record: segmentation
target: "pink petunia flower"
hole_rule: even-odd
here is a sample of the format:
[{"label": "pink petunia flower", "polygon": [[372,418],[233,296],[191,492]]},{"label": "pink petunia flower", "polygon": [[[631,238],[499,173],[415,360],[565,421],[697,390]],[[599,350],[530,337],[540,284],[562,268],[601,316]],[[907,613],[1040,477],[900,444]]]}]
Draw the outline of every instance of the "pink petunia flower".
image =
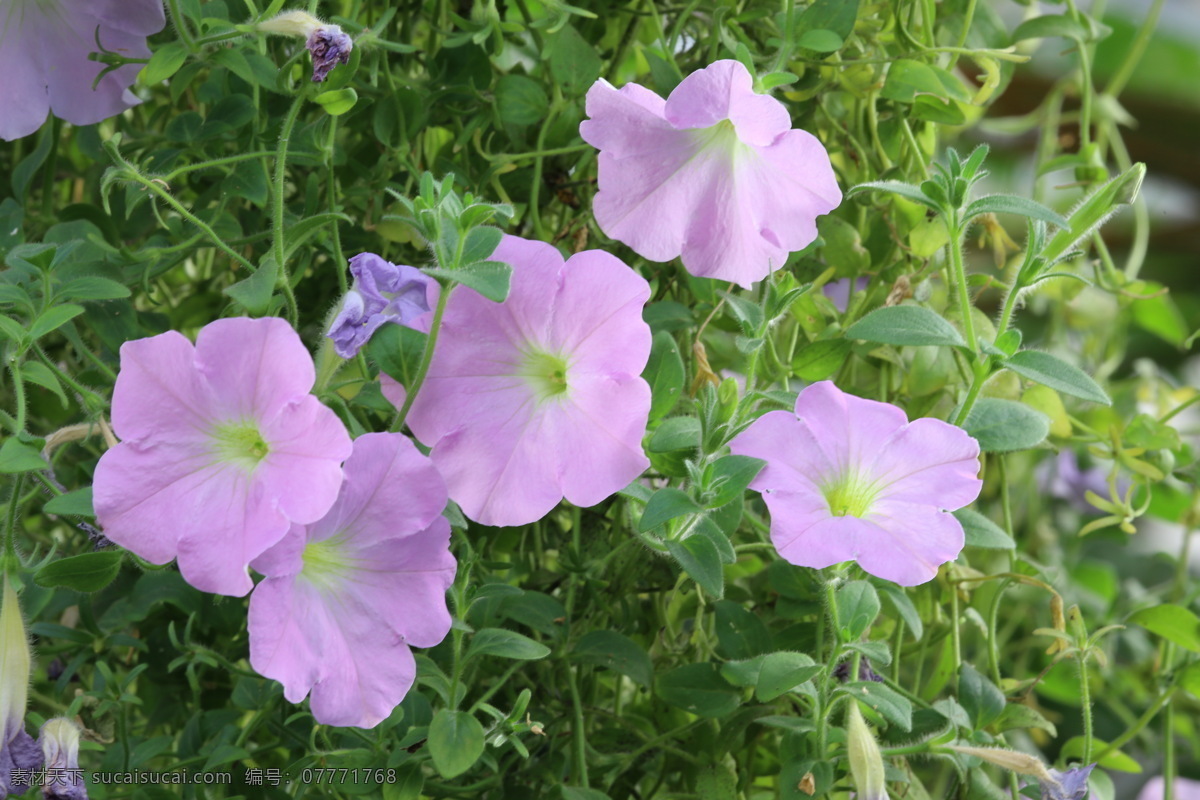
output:
[{"label": "pink petunia flower", "polygon": [[96,467],[93,490],[96,515],[108,538],[153,563],[164,564],[177,557],[184,579],[201,590],[241,597],[254,586],[246,570],[251,561],[282,538],[293,523],[306,524],[322,518],[336,499],[342,479],[341,463],[351,451],[350,438],[338,417],[309,393],[315,380],[313,360],[296,333],[282,318],[217,320],[201,329],[194,346],[176,331],[125,343],[121,348],[121,367],[112,399],[113,430],[125,441],[105,453]]},{"label": "pink petunia flower", "polygon": [[128,90],[140,70],[139,64],[127,64],[105,74],[93,90],[93,83],[106,66],[87,57],[97,50],[97,39],[105,49],[133,59],[150,56],[145,37],[162,30],[165,24],[162,0],[0,0],[0,63],[4,63],[4,81],[0,83],[0,139],[12,140],[31,134],[43,124],[49,111],[75,125],[92,124],[116,115],[141,101]]},{"label": "pink petunia flower", "polygon": [[686,77],[665,99],[635,83],[618,90],[602,78],[587,92],[587,119],[579,127],[584,140],[599,149],[599,190],[592,210],[601,229],[648,259],[663,262],[678,256],[692,275],[734,282],[746,288],[784,265],[789,252],[802,249],[817,238],[816,218],[836,208],[842,199],[827,152],[815,137],[803,130],[792,130],[789,112],[777,99],[753,92],[751,75],[739,61],[721,60]]},{"label": "pink petunia flower", "polygon": [[795,412],[775,411],[763,415],[729,443],[733,453],[763,459],[768,463],[749,486],[761,492],[772,516],[771,537],[782,558],[796,565],[819,568],[854,559],[866,572],[902,585],[916,585],[932,579],[942,563],[955,559],[965,544],[963,528],[949,511],[962,508],[978,497],[981,487],[978,443],[960,428],[928,417],[909,422],[901,408],[845,394],[827,380],[805,388],[796,400]]},{"label": "pink petunia flower", "polygon": [[250,662],[256,671],[283,684],[286,699],[297,704],[311,691],[311,712],[320,724],[373,728],[399,704],[415,680],[416,668],[409,646],[432,647],[443,639],[452,626],[444,595],[454,579],[457,564],[449,549],[450,526],[441,513],[447,503],[446,485],[431,462],[400,434],[366,434],[355,440],[338,499],[324,518],[310,526],[294,525],[284,539],[254,561],[253,567],[266,576],[251,595],[249,612]]},{"label": "pink petunia flower", "polygon": [[504,303],[494,303],[465,287],[458,287],[449,300],[430,370],[407,419],[419,440],[432,447],[431,457],[448,484],[450,495],[470,518],[487,525],[520,525],[542,518],[563,498],[580,507],[595,505],[637,477],[649,464],[641,445],[648,419],[651,389],[640,376],[650,355],[651,331],[640,315],[650,293],[647,282],[616,257],[600,251],[583,251],[566,260],[549,244],[506,235],[491,258],[512,265],[511,293]]}]

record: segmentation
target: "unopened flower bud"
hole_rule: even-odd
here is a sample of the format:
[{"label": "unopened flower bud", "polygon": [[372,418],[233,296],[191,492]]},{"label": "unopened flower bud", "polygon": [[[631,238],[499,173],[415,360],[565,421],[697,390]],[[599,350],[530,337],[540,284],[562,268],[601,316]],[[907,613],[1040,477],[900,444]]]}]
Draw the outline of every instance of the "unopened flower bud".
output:
[{"label": "unopened flower bud", "polygon": [[3,580],[3,591],[0,597],[0,797],[24,794],[28,786],[13,784],[12,770],[38,770],[42,763],[42,755],[35,741],[25,731],[24,722],[31,662],[29,645],[16,594],[6,576]]},{"label": "unopened flower bud", "polygon": [[860,800],[887,800],[886,784],[883,758],[876,739],[867,726],[861,714],[857,701],[851,700],[848,704],[846,719],[848,757],[857,795]]}]

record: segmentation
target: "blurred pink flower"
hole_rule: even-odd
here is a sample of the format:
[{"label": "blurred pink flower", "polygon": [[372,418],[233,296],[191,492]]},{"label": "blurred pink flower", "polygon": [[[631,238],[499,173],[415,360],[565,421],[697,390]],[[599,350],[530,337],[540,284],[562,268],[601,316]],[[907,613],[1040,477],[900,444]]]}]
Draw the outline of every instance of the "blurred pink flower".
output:
[{"label": "blurred pink flower", "polygon": [[294,525],[283,539],[252,563],[266,577],[252,593],[249,611],[250,661],[256,671],[283,684],[286,699],[297,704],[311,691],[312,715],[322,724],[371,728],[389,716],[411,687],[417,670],[409,645],[431,647],[442,641],[452,625],[444,594],[453,582],[457,564],[448,547],[451,528],[441,513],[448,499],[445,484],[433,465],[404,435],[379,433],[359,436],[345,465],[345,483],[328,515],[311,525]]},{"label": "blurred pink flower", "polygon": [[94,506],[107,538],[155,564],[164,564],[177,557],[184,579],[201,590],[240,597],[252,589],[248,563],[282,538],[293,523],[307,524],[321,518],[335,501],[342,479],[341,462],[350,454],[351,441],[339,418],[309,393],[315,380],[313,360],[291,325],[279,318],[217,320],[200,330],[195,346],[175,331],[124,343],[112,406],[113,429],[124,441],[102,455],[94,475]]},{"label": "blurred pink flower", "polygon": [[[1200,781],[1180,777],[1176,777],[1173,782],[1173,792],[1174,800],[1200,800]],[[1165,796],[1165,778],[1160,775],[1152,778],[1147,782],[1138,796],[1138,800],[1162,800]]]},{"label": "blurred pink flower", "polygon": [[649,465],[641,445],[649,414],[650,388],[640,375],[648,359],[652,333],[640,314],[651,292],[646,281],[617,258],[601,251],[583,251],[566,260],[549,244],[506,235],[491,258],[512,265],[511,293],[504,303],[494,303],[460,285],[449,300],[431,367],[407,420],[419,440],[432,447],[431,457],[447,481],[450,495],[469,518],[488,525],[520,525],[540,519],[563,498],[578,506],[592,506],[626,486]]},{"label": "blurred pink flower", "polygon": [[815,137],[803,130],[792,130],[789,112],[777,99],[753,92],[751,75],[739,61],[721,60],[688,76],[665,99],[635,83],[618,90],[602,78],[589,91],[585,102],[589,118],[579,125],[583,139],[599,149],[599,191],[594,200],[594,214],[601,229],[648,259],[663,262],[678,256],[692,275],[734,282],[746,288],[784,265],[789,253],[804,248],[817,237],[816,218],[836,208],[842,199],[827,152]]},{"label": "blurred pink flower", "polygon": [[10,141],[31,134],[43,124],[49,111],[72,124],[85,125],[103,121],[140,102],[128,89],[141,69],[140,64],[127,64],[105,74],[93,90],[93,84],[106,65],[88,59],[89,54],[98,50],[97,41],[107,50],[132,58],[149,57],[146,37],[163,29],[165,22],[162,0],[0,0],[0,62],[4,63],[5,77],[0,86],[0,138]]},{"label": "blurred pink flower", "polygon": [[981,488],[978,442],[959,428],[929,417],[908,422],[904,412],[895,406],[846,394],[827,380],[805,388],[796,400],[795,412],[770,411],[731,441],[732,453],[764,459],[768,464],[749,486],[761,492],[772,516],[771,536],[782,557],[793,564],[819,568],[854,559],[866,572],[902,585],[917,585],[935,577],[939,565],[956,558],[964,544],[964,531],[950,512],[973,502]]}]

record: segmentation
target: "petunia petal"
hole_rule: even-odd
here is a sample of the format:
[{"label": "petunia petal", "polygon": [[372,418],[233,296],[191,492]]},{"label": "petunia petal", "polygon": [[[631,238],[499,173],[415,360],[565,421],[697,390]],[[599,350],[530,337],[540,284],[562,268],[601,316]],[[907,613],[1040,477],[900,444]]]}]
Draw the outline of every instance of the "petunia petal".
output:
[{"label": "petunia petal", "polygon": [[753,80],[743,63],[725,58],[687,76],[671,93],[665,104],[665,117],[676,128],[708,128],[728,119],[735,125],[740,139],[749,144],[766,146],[791,127],[790,115],[784,105],[770,96],[753,92]]},{"label": "petunia petal", "polygon": [[931,505],[948,510],[956,510],[974,501],[982,488],[982,481],[977,477],[980,467],[978,442],[960,428],[936,419],[922,418],[913,421],[880,443],[877,456],[870,470],[882,487],[882,496],[890,500]]},{"label": "petunia petal", "polygon": [[196,364],[219,398],[215,410],[224,419],[270,419],[297,396],[308,394],[315,381],[315,370],[311,356],[294,329],[285,320],[275,317],[253,319],[241,317],[217,320],[204,327],[196,338]]},{"label": "petunia petal", "polygon": [[862,550],[856,557],[861,567],[869,573],[904,586],[917,585],[929,581],[936,575],[939,565],[957,558],[964,545],[964,533],[961,525],[955,517],[930,505],[883,500],[872,504],[871,513],[863,520],[874,527],[869,537],[864,536]]}]

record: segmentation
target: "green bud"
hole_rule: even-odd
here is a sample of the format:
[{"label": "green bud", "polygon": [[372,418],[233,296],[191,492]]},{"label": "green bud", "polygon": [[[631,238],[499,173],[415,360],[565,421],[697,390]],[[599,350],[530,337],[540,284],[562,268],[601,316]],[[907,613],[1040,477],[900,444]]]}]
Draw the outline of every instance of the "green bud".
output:
[{"label": "green bud", "polygon": [[847,707],[846,722],[848,757],[857,795],[860,800],[888,800],[883,759],[876,739],[867,726],[862,716],[856,700],[851,699]]},{"label": "green bud", "polygon": [[3,579],[2,599],[0,599],[0,733],[23,727],[26,707],[31,661],[29,644],[17,596],[6,574]]},{"label": "green bud", "polygon": [[1040,254],[1048,267],[1060,259],[1105,222],[1116,210],[1118,206],[1134,202],[1145,174],[1145,164],[1137,163],[1123,173],[1100,186],[1076,206],[1068,217],[1069,227],[1058,230]]}]

